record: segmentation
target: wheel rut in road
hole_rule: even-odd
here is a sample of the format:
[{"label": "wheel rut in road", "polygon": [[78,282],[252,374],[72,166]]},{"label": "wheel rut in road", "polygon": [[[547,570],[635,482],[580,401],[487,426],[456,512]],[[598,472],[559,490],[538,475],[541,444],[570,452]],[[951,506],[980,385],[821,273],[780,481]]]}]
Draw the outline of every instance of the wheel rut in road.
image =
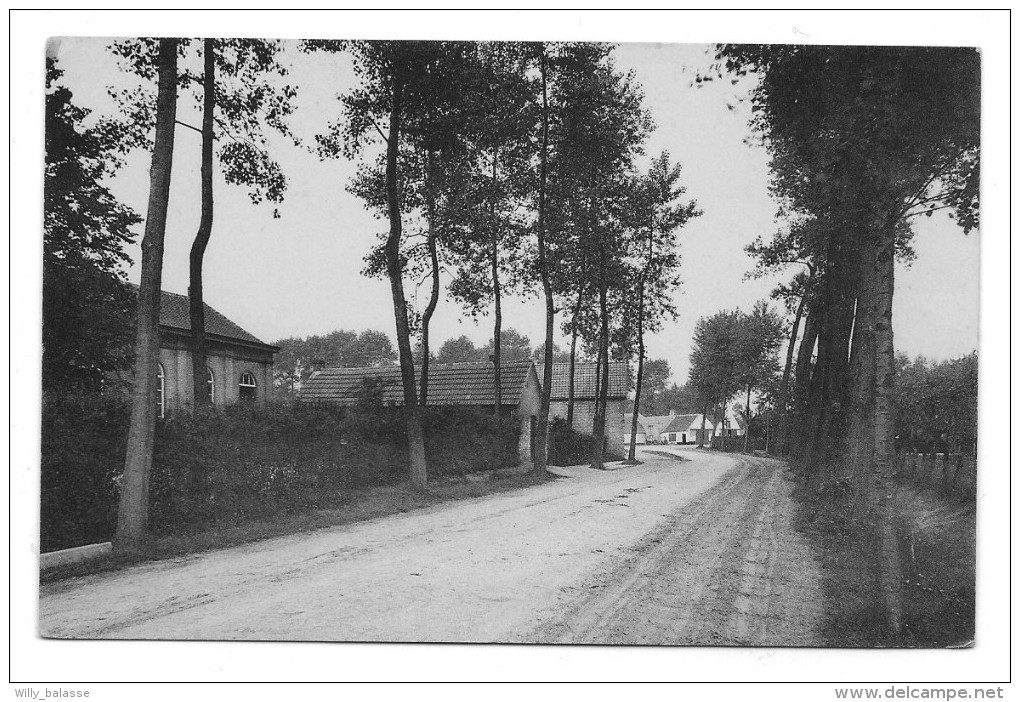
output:
[{"label": "wheel rut in road", "polygon": [[558,643],[749,646],[821,646],[818,628],[825,610],[818,569],[808,544],[793,528],[792,484],[786,478],[785,464],[770,459],[743,457],[721,482],[690,503],[670,513],[661,525],[636,544],[633,554],[611,570],[593,576],[580,590],[582,594],[568,599],[562,612],[521,637],[522,641]]}]

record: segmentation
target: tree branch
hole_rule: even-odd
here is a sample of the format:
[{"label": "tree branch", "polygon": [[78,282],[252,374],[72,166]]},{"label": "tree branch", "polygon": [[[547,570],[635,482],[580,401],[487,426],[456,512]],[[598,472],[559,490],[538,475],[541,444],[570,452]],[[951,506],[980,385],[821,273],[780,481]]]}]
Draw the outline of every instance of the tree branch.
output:
[{"label": "tree branch", "polygon": [[202,130],[189,124],[183,122],[179,120],[175,120],[175,123],[182,126],[193,130],[202,135]]},{"label": "tree branch", "polygon": [[918,216],[923,215],[940,210],[951,209],[955,206],[951,205],[942,205],[944,206],[937,207],[916,212],[907,214],[903,216],[904,220],[906,218]]},{"label": "tree branch", "polygon": [[372,123],[375,128],[380,135],[384,142],[388,144],[389,142],[388,138],[384,132],[381,129],[374,119],[371,119]]}]

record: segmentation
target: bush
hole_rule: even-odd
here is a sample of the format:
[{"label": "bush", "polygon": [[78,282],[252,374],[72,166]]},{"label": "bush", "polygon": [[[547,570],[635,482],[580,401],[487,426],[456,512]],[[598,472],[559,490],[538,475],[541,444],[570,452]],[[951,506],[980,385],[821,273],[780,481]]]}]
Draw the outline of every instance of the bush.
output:
[{"label": "bush", "polygon": [[518,447],[520,436],[520,420],[507,417],[497,417],[490,411],[466,407],[444,407],[426,408],[423,420],[427,458],[430,474],[437,476],[453,476],[514,466],[519,462]]},{"label": "bush", "polygon": [[[350,410],[324,405],[272,403],[262,406],[244,404],[172,414],[157,424],[150,490],[150,530],[158,535],[339,505],[355,489],[401,482],[407,477],[406,423],[402,409],[384,408]],[[118,496],[114,479],[122,472],[130,414],[126,398],[97,395],[69,395],[44,399],[42,455],[42,551],[48,551],[111,539],[115,528]],[[423,423],[430,477],[452,476],[516,465],[519,422],[472,408],[441,407],[425,409]]]},{"label": "bush", "polygon": [[[549,430],[548,462],[552,465],[563,466],[577,465],[590,462],[593,453],[596,440],[594,436],[578,432],[571,427],[561,418],[556,418],[551,424]],[[607,451],[603,457],[604,461],[622,460],[623,457]]]},{"label": "bush", "polygon": [[41,445],[41,548],[43,552],[109,540],[116,524],[117,493],[115,478],[122,472],[130,414],[130,404],[121,396],[107,396],[90,393],[44,393],[42,400]]}]

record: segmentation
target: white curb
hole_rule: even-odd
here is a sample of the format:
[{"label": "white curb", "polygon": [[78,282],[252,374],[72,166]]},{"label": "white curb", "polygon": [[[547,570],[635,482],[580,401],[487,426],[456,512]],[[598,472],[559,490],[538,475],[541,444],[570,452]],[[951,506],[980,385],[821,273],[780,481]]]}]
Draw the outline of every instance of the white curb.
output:
[{"label": "white curb", "polygon": [[85,561],[112,552],[112,542],[105,542],[40,554],[40,569],[44,570],[58,566]]}]

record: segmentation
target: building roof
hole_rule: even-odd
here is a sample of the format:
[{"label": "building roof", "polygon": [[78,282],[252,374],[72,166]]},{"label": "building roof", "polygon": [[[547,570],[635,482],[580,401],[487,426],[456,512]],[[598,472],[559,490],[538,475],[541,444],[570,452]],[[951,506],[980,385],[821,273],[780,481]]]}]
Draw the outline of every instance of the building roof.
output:
[{"label": "building roof", "polygon": [[[236,341],[268,347],[278,351],[279,348],[265,343],[205,303],[205,330],[207,335],[213,335]],[[189,297],[183,295],[162,291],[160,307],[160,326],[191,333]]]},{"label": "building roof", "polygon": [[643,415],[639,413],[639,421],[647,425],[666,426],[677,416],[675,414],[659,415]]},{"label": "building roof", "polygon": [[[660,433],[680,433],[692,430],[700,430],[702,414],[684,414],[682,415],[676,415],[669,424]],[[714,426],[712,422],[706,421],[705,426],[707,430],[712,430]]]},{"label": "building roof", "polygon": [[[364,380],[379,379],[382,383],[382,400],[384,405],[403,405],[403,389],[399,365],[373,368],[329,368],[316,372],[302,385],[300,396],[301,400],[328,402],[349,406],[356,404],[362,392]],[[493,364],[486,362],[429,365],[428,403],[436,405],[456,405],[491,406],[495,404],[494,392],[495,384]],[[502,406],[516,406],[520,401],[533,366],[531,360],[501,364]]]},{"label": "building roof", "polygon": [[[597,362],[577,362],[574,368],[574,399],[595,399]],[[627,362],[609,362],[609,379],[607,395],[609,399],[626,398],[630,387],[630,376]],[[569,392],[570,363],[565,362],[552,364],[551,400],[567,400]],[[543,365],[538,365],[536,369],[540,382],[543,377]]]}]

